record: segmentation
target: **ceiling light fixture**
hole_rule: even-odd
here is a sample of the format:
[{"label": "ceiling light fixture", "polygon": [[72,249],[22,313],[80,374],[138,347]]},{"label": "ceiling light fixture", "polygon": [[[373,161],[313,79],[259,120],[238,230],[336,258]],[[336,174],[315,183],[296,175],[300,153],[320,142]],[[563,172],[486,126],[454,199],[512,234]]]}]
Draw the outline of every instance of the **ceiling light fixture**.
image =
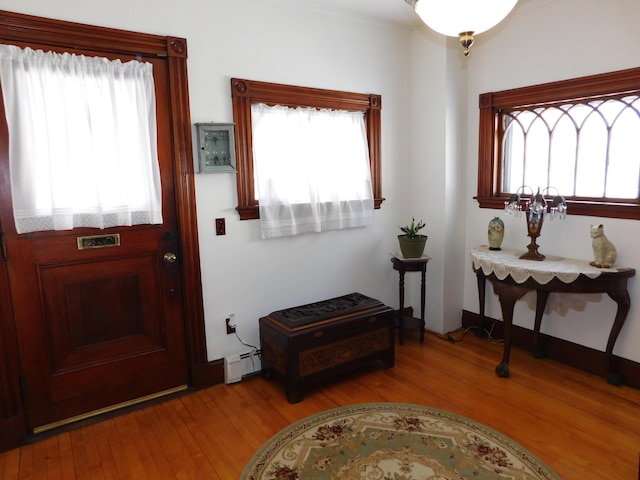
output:
[{"label": "ceiling light fixture", "polygon": [[488,30],[496,25],[508,15],[516,4],[518,0],[405,0],[416,12],[425,24],[437,32],[449,36],[458,37],[463,48],[465,57],[469,55],[469,50],[474,41],[474,36]]}]

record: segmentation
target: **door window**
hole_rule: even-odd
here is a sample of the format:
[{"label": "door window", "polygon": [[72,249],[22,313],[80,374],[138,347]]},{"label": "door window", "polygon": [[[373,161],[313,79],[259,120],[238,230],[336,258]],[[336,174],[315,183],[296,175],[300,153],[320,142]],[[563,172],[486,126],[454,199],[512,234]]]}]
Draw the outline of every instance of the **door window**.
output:
[{"label": "door window", "polygon": [[108,228],[113,226],[162,223],[160,176],[157,151],[155,92],[152,65],[134,60],[126,62],[66,53],[62,54],[0,44],[0,78],[9,133],[9,151],[12,198],[17,233],[47,230],[66,230],[78,227]]}]

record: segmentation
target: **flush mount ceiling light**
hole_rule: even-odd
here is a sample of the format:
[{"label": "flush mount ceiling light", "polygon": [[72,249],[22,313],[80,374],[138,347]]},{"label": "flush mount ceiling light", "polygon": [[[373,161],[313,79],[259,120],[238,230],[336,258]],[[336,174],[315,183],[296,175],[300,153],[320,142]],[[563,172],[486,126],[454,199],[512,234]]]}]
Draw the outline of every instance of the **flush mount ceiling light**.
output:
[{"label": "flush mount ceiling light", "polygon": [[492,28],[506,17],[516,4],[518,0],[404,0],[411,5],[425,24],[437,32],[448,36],[459,37],[460,43],[464,49],[465,56],[469,56],[469,50],[474,40],[474,36]]}]

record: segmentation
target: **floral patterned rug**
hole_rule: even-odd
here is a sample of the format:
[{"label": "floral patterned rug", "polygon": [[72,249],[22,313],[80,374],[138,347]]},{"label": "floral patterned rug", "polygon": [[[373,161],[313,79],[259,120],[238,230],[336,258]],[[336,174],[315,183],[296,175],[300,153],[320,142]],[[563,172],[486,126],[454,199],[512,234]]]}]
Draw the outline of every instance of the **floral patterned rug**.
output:
[{"label": "floral patterned rug", "polygon": [[337,408],[322,412],[294,423],[275,435],[253,456],[241,475],[240,480],[322,480],[326,479],[365,480],[393,480],[532,479],[561,479],[545,463],[518,444],[498,432],[467,418],[441,410],[418,405],[398,403],[369,403]]}]

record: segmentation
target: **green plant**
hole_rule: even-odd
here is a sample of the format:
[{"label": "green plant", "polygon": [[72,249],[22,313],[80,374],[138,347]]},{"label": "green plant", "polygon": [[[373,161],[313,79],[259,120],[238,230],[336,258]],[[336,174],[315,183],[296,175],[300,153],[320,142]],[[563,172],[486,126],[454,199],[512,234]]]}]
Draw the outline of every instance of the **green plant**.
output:
[{"label": "green plant", "polygon": [[412,218],[411,224],[399,228],[407,237],[412,238],[419,236],[418,232],[426,226],[424,222],[420,220],[416,225],[415,218]]}]

